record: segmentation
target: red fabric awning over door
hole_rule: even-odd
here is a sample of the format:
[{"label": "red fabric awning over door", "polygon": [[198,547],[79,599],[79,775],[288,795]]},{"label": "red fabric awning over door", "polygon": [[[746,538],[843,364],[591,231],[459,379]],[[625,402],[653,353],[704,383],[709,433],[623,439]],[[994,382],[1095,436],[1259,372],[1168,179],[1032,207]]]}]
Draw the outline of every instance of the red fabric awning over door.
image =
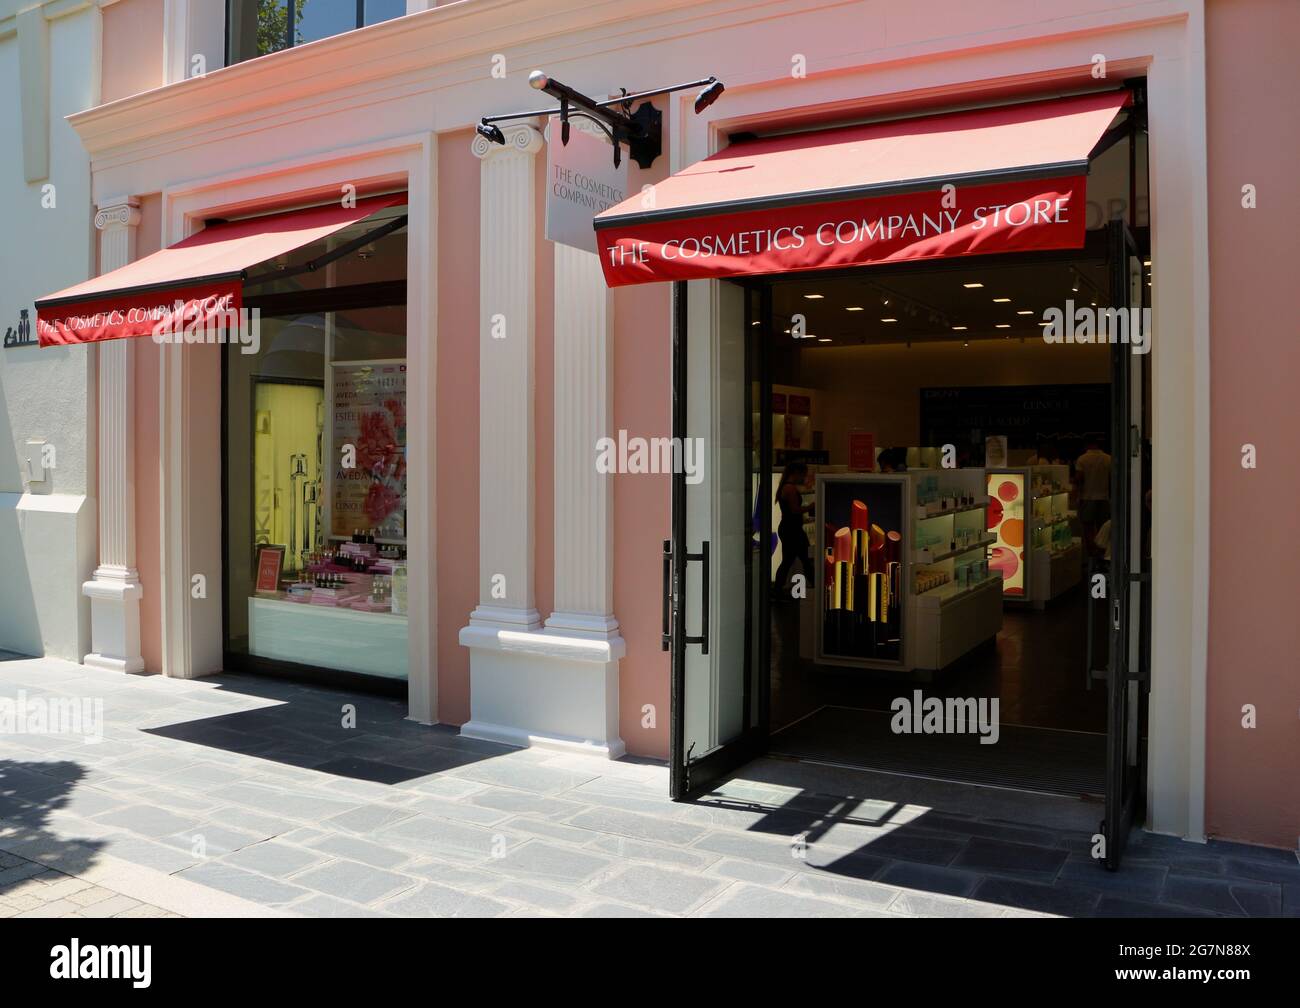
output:
[{"label": "red fabric awning over door", "polygon": [[353,207],[332,204],[212,225],[174,245],[112,271],[37,301],[37,330],[41,346],[74,344],[181,331],[187,326],[217,323],[242,307],[242,285],[249,268],[308,245],[386,208],[407,202],[405,193],[359,199]]},{"label": "red fabric awning over door", "polygon": [[1089,155],[1130,95],[1121,90],[738,142],[596,216],[595,225],[603,269],[610,286],[844,267],[880,262],[1083,246],[1085,231],[1085,183]]}]

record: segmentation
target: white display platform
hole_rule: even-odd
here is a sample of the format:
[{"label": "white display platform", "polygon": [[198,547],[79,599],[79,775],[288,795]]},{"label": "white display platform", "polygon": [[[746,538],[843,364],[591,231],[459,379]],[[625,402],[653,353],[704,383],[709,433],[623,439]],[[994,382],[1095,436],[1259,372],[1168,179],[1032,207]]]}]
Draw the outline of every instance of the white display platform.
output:
[{"label": "white display platform", "polygon": [[407,617],[381,612],[367,612],[264,597],[249,597],[249,654],[262,657],[395,679],[406,679],[408,674]]}]

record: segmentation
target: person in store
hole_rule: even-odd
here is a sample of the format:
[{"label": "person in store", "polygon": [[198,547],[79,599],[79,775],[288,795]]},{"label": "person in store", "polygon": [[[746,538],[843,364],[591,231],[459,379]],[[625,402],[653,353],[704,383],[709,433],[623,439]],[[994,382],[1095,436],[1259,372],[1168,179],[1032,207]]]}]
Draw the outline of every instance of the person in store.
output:
[{"label": "person in store", "polygon": [[1097,531],[1110,520],[1111,457],[1101,449],[1101,438],[1091,434],[1086,440],[1086,449],[1075,462],[1075,482],[1078,489],[1078,515],[1084,534],[1085,549],[1090,553],[1095,552]]},{"label": "person in store", "polygon": [[1040,442],[1035,455],[1031,456],[1027,463],[1029,465],[1051,465],[1059,463],[1059,457],[1055,445],[1050,441],[1045,440]]},{"label": "person in store", "polygon": [[883,473],[898,473],[907,471],[906,460],[907,452],[906,448],[885,448],[879,454],[877,460],[879,471]]},{"label": "person in store", "polygon": [[777,532],[782,549],[782,560],[776,573],[772,588],[773,597],[779,599],[791,598],[786,589],[786,582],[796,562],[800,564],[803,575],[809,584],[813,583],[814,573],[809,557],[810,543],[804,528],[804,515],[813,512],[815,503],[803,504],[801,489],[807,482],[808,469],[805,462],[793,461],[785,467],[775,493],[775,501],[781,509]]}]

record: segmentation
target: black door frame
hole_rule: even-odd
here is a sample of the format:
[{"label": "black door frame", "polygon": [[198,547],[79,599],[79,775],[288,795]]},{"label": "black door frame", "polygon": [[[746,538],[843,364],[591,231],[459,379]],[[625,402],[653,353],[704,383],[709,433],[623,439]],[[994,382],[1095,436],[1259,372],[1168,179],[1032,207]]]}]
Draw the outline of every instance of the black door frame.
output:
[{"label": "black door frame", "polygon": [[[664,542],[664,650],[671,651],[670,794],[675,801],[695,797],[713,781],[765,752],[770,725],[770,601],[768,591],[754,591],[755,568],[751,549],[746,579],[751,601],[747,605],[744,730],[738,737],[699,757],[685,749],[685,687],[686,647],[708,645],[686,631],[688,600],[685,590],[687,563],[704,561],[708,543],[701,542],[701,552],[689,552],[684,473],[672,474],[672,539]],[[1135,621],[1127,612],[1127,586],[1119,588],[1125,600],[1122,624],[1116,629],[1112,605],[1111,667],[1128,668],[1128,634],[1135,628],[1139,634],[1139,667],[1123,677],[1139,679],[1136,740],[1131,738],[1127,685],[1113,689],[1108,696],[1107,811],[1100,828],[1107,839],[1105,865],[1114,870],[1123,854],[1123,836],[1142,808],[1145,771],[1146,672],[1149,654],[1150,574],[1145,570],[1124,573],[1125,580],[1146,582]],[[1112,454],[1115,459],[1112,499],[1118,503],[1112,516],[1112,556],[1136,535],[1146,542],[1145,529],[1128,529],[1130,481],[1126,464],[1130,453],[1131,370],[1134,360],[1143,368],[1148,358],[1132,356],[1127,346],[1112,347]],[[756,362],[758,375],[747,374],[746,389],[757,377],[763,422],[769,415],[772,382],[770,349],[774,331],[772,284],[776,278],[763,276],[739,280],[746,291],[746,330],[758,320],[757,355],[746,352],[747,367]],[[1124,222],[1115,222],[1104,235],[1091,236],[1084,249],[1061,252],[1021,253],[985,257],[991,265],[1107,256],[1113,285],[1122,273],[1127,286],[1129,253],[1138,254],[1138,243]],[[688,311],[686,282],[677,281],[672,286],[672,370],[673,380],[672,435],[675,440],[688,437],[687,392]],[[759,422],[758,500],[771,499],[771,423]],[[969,267],[963,262],[893,265],[873,273]],[[772,529],[770,508],[757,507],[759,543],[769,542]],[[862,273],[864,268],[803,273],[809,279]],[[1138,756],[1136,766],[1113,755],[1123,749],[1127,754],[1131,741]],[[769,631],[755,634],[753,622]],[[1122,652],[1122,665],[1115,665],[1117,652]],[[751,689],[758,693],[755,710]],[[1122,646],[1115,638],[1122,631]]]},{"label": "black door frame", "polygon": [[[1145,431],[1143,417],[1134,417],[1134,384],[1141,395],[1139,409],[1145,413],[1147,354],[1135,355],[1127,344],[1111,343],[1111,355],[1111,560],[1106,582],[1110,624],[1107,681],[1107,740],[1105,814],[1100,829],[1105,842],[1103,864],[1111,871],[1119,868],[1133,823],[1144,809],[1146,768],[1145,717],[1149,680],[1151,575],[1148,566],[1144,521],[1132,528],[1133,495],[1143,496],[1144,477],[1134,486],[1131,469],[1136,460],[1144,474]],[[1124,220],[1113,220],[1108,226],[1112,307],[1141,313],[1146,296],[1132,297],[1132,262],[1141,260],[1136,240]],[[1134,613],[1132,589],[1138,587],[1138,607]],[[1131,661],[1136,632],[1136,665]]]}]

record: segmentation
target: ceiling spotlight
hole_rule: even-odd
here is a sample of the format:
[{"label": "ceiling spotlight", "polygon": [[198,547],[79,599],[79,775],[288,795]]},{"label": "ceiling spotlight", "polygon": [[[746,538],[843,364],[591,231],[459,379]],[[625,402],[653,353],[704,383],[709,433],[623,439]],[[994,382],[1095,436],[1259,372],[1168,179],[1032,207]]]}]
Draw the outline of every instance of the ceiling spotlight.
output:
[{"label": "ceiling spotlight", "polygon": [[476,126],[476,132],[489,141],[501,145],[505,145],[506,141],[503,132],[495,125],[484,122],[482,122]]},{"label": "ceiling spotlight", "polygon": [[1030,310],[1018,310],[1016,314],[1023,316],[1031,315],[1034,313]]},{"label": "ceiling spotlight", "polygon": [[964,283],[963,287],[967,289],[975,289],[982,288],[984,285],[978,282],[974,282],[970,283]]},{"label": "ceiling spotlight", "polygon": [[825,295],[818,293],[809,293],[802,296],[806,299],[823,299]]},{"label": "ceiling spotlight", "polygon": [[962,325],[956,325],[951,327],[953,331],[965,331],[969,327]]},{"label": "ceiling spotlight", "polygon": [[1042,321],[1037,324],[1041,327],[1046,327],[1051,325],[1053,323],[1046,321]]},{"label": "ceiling spotlight", "polygon": [[963,348],[969,347],[969,342],[963,342]]},{"label": "ceiling spotlight", "polygon": [[1152,266],[1152,261],[1149,259],[1143,261],[1143,266],[1148,267]]},{"label": "ceiling spotlight", "polygon": [[818,343],[827,343],[832,342],[832,338],[818,338]]},{"label": "ceiling spotlight", "polygon": [[864,310],[864,308],[859,306],[849,306],[844,310],[852,312],[859,312]]},{"label": "ceiling spotlight", "polygon": [[1002,324],[995,324],[995,328],[1003,329],[1010,328],[1010,324],[1000,323]]},{"label": "ceiling spotlight", "polygon": [[899,319],[892,317],[884,317],[880,319],[880,322],[885,323],[896,323]]},{"label": "ceiling spotlight", "polygon": [[890,303],[890,298],[886,297],[882,297],[881,302],[882,306],[888,306]]},{"label": "ceiling spotlight", "polygon": [[694,112],[699,114],[712,105],[725,90],[723,82],[714,79],[711,83],[698,93],[694,102]]},{"label": "ceiling spotlight", "polygon": [[993,301],[995,303],[1008,303],[1012,300],[1007,297],[1000,297],[998,298],[994,298]]}]

